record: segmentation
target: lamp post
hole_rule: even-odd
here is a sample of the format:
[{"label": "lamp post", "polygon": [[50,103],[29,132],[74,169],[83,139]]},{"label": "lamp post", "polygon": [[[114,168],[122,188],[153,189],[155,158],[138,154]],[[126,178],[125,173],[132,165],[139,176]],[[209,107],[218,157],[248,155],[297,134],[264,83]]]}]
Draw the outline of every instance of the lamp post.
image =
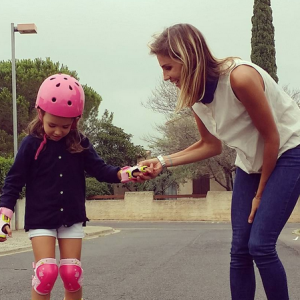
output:
[{"label": "lamp post", "polygon": [[15,28],[14,23],[11,23],[11,40],[12,62],[12,97],[13,103],[13,135],[14,153],[14,157],[16,157],[18,147],[17,142],[17,112],[16,91],[16,77],[15,58],[15,37],[14,32],[18,32],[21,34],[30,34],[37,33],[37,29],[35,24],[18,24]]}]

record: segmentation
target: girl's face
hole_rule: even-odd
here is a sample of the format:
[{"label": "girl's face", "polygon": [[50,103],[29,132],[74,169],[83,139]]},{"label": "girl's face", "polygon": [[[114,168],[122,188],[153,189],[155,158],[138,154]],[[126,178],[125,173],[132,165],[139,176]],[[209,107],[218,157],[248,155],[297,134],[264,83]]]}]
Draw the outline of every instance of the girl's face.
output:
[{"label": "girl's face", "polygon": [[168,56],[158,55],[157,54],[157,58],[160,65],[163,70],[163,76],[165,81],[169,80],[169,81],[173,83],[179,88],[181,87],[180,85],[180,81],[182,65],[181,63],[175,61]]},{"label": "girl's face", "polygon": [[74,120],[73,118],[68,118],[55,116],[46,112],[45,113],[43,117],[43,124],[44,130],[46,134],[49,138],[50,139],[54,141],[59,141],[69,133],[71,129],[71,126]]}]

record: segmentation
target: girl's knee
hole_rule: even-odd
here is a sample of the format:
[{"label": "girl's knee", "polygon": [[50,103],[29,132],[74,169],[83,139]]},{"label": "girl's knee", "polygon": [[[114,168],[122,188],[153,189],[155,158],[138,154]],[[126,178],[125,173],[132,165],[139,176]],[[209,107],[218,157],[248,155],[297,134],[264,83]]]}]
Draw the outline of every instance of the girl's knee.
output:
[{"label": "girl's knee", "polygon": [[59,272],[61,277],[64,284],[65,289],[70,292],[75,292],[79,290],[82,286],[83,275],[83,271],[81,267],[81,262],[77,259],[61,259],[60,262]]},{"label": "girl's knee", "polygon": [[33,288],[38,294],[42,295],[46,295],[50,293],[53,287],[58,275],[58,267],[54,258],[44,258],[46,259],[42,259],[35,264],[34,265],[34,271],[35,275],[33,276],[32,283]]}]

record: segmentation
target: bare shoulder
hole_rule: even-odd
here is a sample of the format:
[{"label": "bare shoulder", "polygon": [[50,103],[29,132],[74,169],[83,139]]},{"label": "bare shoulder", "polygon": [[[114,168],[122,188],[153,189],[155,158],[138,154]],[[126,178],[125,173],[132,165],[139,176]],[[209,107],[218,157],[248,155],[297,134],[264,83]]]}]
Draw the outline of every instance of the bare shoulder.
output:
[{"label": "bare shoulder", "polygon": [[230,81],[231,87],[237,98],[242,102],[248,98],[248,101],[253,99],[255,93],[258,98],[263,96],[265,87],[263,79],[259,72],[254,68],[250,66],[246,65],[240,65],[233,70],[230,75]]},{"label": "bare shoulder", "polygon": [[264,87],[263,80],[261,76],[258,71],[254,68],[248,65],[240,65],[233,70],[230,75],[230,82],[233,89],[234,90],[242,90],[253,89],[253,87],[257,87],[259,86]]}]

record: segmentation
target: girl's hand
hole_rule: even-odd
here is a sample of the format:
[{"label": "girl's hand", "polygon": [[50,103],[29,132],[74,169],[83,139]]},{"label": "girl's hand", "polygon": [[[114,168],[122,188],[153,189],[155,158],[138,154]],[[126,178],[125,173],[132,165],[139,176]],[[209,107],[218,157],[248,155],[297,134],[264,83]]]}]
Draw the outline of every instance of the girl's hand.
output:
[{"label": "girl's hand", "polygon": [[253,223],[254,218],[257,210],[260,204],[261,198],[261,197],[256,196],[253,198],[252,205],[252,206],[250,214],[248,218],[248,223]]},{"label": "girl's hand", "polygon": [[141,183],[152,178],[153,170],[153,164],[147,165],[139,165],[141,164],[131,167],[127,166],[120,169],[117,174],[119,179],[122,183],[133,182],[137,182]]}]

